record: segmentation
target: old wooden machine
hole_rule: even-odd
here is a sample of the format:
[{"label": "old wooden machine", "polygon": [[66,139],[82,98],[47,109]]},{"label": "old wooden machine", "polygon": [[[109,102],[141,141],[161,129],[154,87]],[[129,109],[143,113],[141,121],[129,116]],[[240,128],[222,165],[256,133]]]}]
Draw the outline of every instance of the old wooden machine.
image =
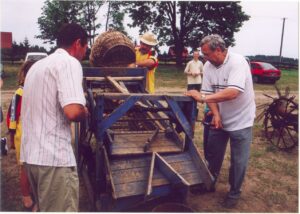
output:
[{"label": "old wooden machine", "polygon": [[180,196],[184,199],[190,187],[198,185],[205,185],[208,189],[212,183],[212,178],[193,141],[193,128],[196,117],[196,103],[192,98],[181,95],[160,95],[148,94],[145,90],[146,69],[142,68],[110,67],[89,67],[84,69],[85,86],[90,116],[88,120],[80,124],[80,134],[78,146],[78,164],[79,172],[83,175],[91,203],[97,210],[122,211],[142,203],[146,203],[156,198],[166,196]]},{"label": "old wooden machine", "polygon": [[298,145],[298,104],[295,100],[295,96],[290,96],[290,90],[287,86],[283,95],[279,89],[275,84],[275,88],[277,93],[277,97],[273,97],[269,95],[265,94],[264,95],[269,98],[271,102],[266,103],[258,106],[257,109],[262,111],[258,115],[256,120],[259,121],[263,118],[264,131],[265,135],[269,142],[281,150],[288,151],[292,149]]}]

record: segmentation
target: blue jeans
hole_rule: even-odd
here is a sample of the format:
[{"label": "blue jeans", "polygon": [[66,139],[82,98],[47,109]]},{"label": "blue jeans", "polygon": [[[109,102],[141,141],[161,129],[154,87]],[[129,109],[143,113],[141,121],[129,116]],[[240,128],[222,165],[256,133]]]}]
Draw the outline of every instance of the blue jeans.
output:
[{"label": "blue jeans", "polygon": [[231,162],[230,167],[229,174],[229,178],[230,190],[228,194],[228,198],[239,198],[241,193],[241,187],[243,182],[247,167],[248,161],[250,154],[250,147],[252,140],[252,127],[248,127],[240,130],[234,131],[229,131],[210,129],[209,134],[207,148],[207,160],[209,164],[209,169],[216,181],[220,172],[225,153],[228,140],[230,139]]}]

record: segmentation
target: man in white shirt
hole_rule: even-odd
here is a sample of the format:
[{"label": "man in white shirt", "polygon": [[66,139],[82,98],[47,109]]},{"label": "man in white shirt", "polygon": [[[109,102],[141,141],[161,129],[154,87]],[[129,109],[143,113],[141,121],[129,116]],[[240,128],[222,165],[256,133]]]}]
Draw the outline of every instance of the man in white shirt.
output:
[{"label": "man in white shirt", "polygon": [[187,90],[194,90],[192,89],[199,91],[201,90],[202,77],[203,73],[203,65],[201,61],[199,59],[199,51],[194,51],[193,54],[193,60],[192,60],[188,62],[184,71],[185,74],[187,74]]},{"label": "man in white shirt", "polygon": [[85,55],[87,46],[87,34],[83,28],[76,24],[65,24],[58,33],[57,42],[58,49],[52,54],[34,64],[26,78],[23,94],[21,114],[22,118],[22,128],[21,161],[24,162],[39,211],[48,211],[52,212],[57,211],[68,211],[77,212],[79,199],[79,184],[76,166],[76,162],[71,143],[71,135],[70,122],[83,120],[88,114],[87,108],[85,106],[86,102],[82,86],[82,80],[83,76],[82,69],[80,62]]},{"label": "man in white shirt", "polygon": [[230,190],[222,205],[227,208],[232,208],[236,206],[241,193],[241,188],[246,170],[250,153],[250,147],[252,140],[252,128],[255,116],[255,100],[251,72],[248,64],[246,60],[243,56],[234,53],[228,52],[224,40],[218,35],[210,35],[203,38],[200,44],[201,50],[204,56],[207,61],[204,66],[203,82],[201,93],[195,90],[187,91],[187,95],[202,103],[207,103],[213,114],[213,118],[212,123],[214,127],[209,132],[207,147],[207,156],[208,166],[213,176],[217,179],[221,168],[225,153],[228,140],[230,139],[231,159],[231,164],[229,172],[229,176]]}]

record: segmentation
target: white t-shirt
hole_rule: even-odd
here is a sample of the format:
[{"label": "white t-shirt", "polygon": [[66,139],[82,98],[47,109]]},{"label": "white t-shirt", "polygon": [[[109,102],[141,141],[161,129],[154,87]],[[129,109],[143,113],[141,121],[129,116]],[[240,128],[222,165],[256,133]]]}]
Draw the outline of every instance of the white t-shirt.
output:
[{"label": "white t-shirt", "polygon": [[223,126],[225,131],[234,131],[253,126],[255,115],[255,97],[253,88],[252,77],[249,65],[243,56],[229,52],[228,53],[223,64],[216,68],[214,65],[207,61],[204,66],[204,71],[202,89],[201,91],[208,94],[215,93],[223,90],[227,88],[234,88],[240,91],[236,99],[231,100],[218,103],[219,109],[221,116]]},{"label": "white t-shirt", "polygon": [[71,143],[71,135],[70,122],[66,117],[63,111],[63,107],[69,104],[79,104],[84,105],[86,103],[82,86],[82,79],[83,77],[81,65],[78,60],[70,55],[63,49],[57,49],[54,53],[34,64],[29,71],[25,82],[22,100],[22,107],[21,111],[22,119],[22,128],[21,155],[20,160],[27,163],[37,165],[63,167],[76,166],[76,162]]},{"label": "white t-shirt", "polygon": [[[184,71],[187,75],[187,80],[188,84],[201,84],[202,81],[200,73],[201,74],[203,71],[203,65],[201,61],[199,60],[195,61],[194,59],[190,61],[189,61]],[[196,76],[194,76],[189,74],[190,72],[194,72],[193,73],[198,75]]]}]

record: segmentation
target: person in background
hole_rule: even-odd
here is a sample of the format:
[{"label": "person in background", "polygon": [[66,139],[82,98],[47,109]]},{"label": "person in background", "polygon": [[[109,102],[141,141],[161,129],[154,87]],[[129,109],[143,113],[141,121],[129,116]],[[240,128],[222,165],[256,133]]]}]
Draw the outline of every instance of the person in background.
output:
[{"label": "person in background", "polygon": [[146,77],[146,90],[151,94],[155,93],[155,71],[158,65],[158,61],[154,50],[150,50],[159,43],[158,42],[155,36],[152,32],[146,32],[146,33],[140,36],[140,46],[136,47],[136,66],[139,67],[145,67],[148,69]]},{"label": "person in background", "polygon": [[[7,139],[6,137],[2,137],[2,136],[1,134],[0,149],[0,156],[1,154],[0,158],[3,158],[1,157],[7,155],[7,149],[8,151],[7,144]],[[3,84],[2,75],[3,77],[3,67],[1,62],[0,64],[0,89],[2,88]],[[3,119],[2,103],[0,103],[0,121],[2,124],[4,117]]]},{"label": "person in background", "polygon": [[40,212],[77,212],[79,200],[79,183],[75,157],[71,143],[71,129],[70,125],[71,121],[77,122],[86,118],[88,114],[88,110],[85,106],[86,102],[82,85],[83,75],[82,67],[80,62],[84,57],[86,53],[88,36],[85,30],[78,24],[65,24],[59,31],[57,38],[57,44],[58,48],[50,55],[36,62],[31,68],[28,74],[24,85],[21,111],[22,119],[22,139],[20,161],[24,162],[32,189]]},{"label": "person in background", "polygon": [[188,82],[187,86],[187,90],[194,90],[192,89],[199,91],[201,90],[202,77],[203,73],[203,64],[199,59],[199,50],[198,52],[197,50],[193,52],[193,59],[187,63],[186,67],[184,71],[184,72],[187,76],[187,82]]},{"label": "person in background", "polygon": [[22,196],[23,206],[26,211],[32,211],[35,204],[33,199],[31,195],[31,191],[29,182],[25,168],[20,160],[21,137],[22,133],[21,118],[21,109],[23,89],[24,84],[26,76],[28,72],[31,67],[36,61],[27,61],[23,63],[18,74],[18,84],[19,86],[14,95],[11,101],[7,114],[7,125],[10,135],[10,143],[11,149],[16,149],[16,157],[18,165],[20,165],[20,184]]},{"label": "person in background", "polygon": [[222,204],[225,208],[232,208],[236,206],[241,194],[241,188],[245,175],[250,154],[250,147],[252,140],[252,131],[255,115],[255,99],[250,68],[244,57],[235,53],[229,52],[224,41],[220,36],[215,34],[204,37],[201,41],[200,45],[202,53],[207,61],[204,66],[203,82],[202,86],[201,93],[196,90],[189,91],[185,94],[192,97],[197,101],[203,103],[207,103],[213,114],[212,124],[214,124],[214,129],[209,130],[207,153],[208,168],[214,177],[216,182],[222,165],[228,141],[230,140],[231,161],[229,173],[229,177],[230,189],[225,199]]}]

